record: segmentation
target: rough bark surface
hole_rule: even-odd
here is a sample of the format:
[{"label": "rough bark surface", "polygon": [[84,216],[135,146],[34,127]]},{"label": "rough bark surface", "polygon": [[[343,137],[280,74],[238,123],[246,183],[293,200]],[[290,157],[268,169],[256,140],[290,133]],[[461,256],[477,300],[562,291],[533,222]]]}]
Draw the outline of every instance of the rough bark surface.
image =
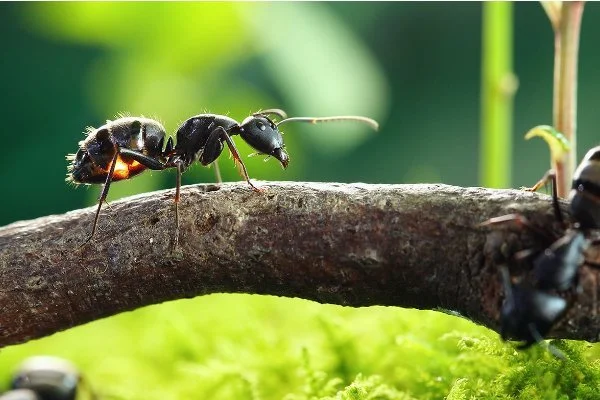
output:
[{"label": "rough bark surface", "polygon": [[[507,261],[516,250],[532,247],[544,248],[561,233],[553,215],[549,196],[514,190],[496,190],[435,185],[389,185],[275,182],[259,184],[265,191],[256,194],[244,183],[188,186],[182,189],[180,245],[173,251],[174,223],[173,190],[149,193],[117,201],[104,207],[95,239],[81,247],[90,232],[95,207],[8,225],[0,229],[0,347],[48,335],[83,323],[150,304],[213,293],[250,293],[294,297],[348,306],[382,305],[453,311],[497,331],[502,292],[498,274],[498,264]],[[597,270],[581,267],[583,289],[566,317],[555,328],[551,336],[597,341],[599,331]],[[524,230],[478,228],[478,224],[488,218],[514,212],[522,213],[534,224],[548,232],[548,239]]]}]

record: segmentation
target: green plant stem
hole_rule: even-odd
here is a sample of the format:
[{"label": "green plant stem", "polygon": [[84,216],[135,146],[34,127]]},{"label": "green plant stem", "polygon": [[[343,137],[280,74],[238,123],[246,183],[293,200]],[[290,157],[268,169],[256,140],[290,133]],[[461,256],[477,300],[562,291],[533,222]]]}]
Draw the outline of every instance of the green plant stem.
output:
[{"label": "green plant stem", "polygon": [[482,72],[482,111],[481,119],[482,123],[480,159],[480,178],[482,186],[499,188],[511,186],[511,177],[512,119],[513,97],[517,84],[512,69],[512,43],[513,39],[512,26],[512,3],[496,1],[484,3],[483,7]]},{"label": "green plant stem", "polygon": [[581,1],[574,2],[564,2],[561,9],[560,22],[551,21],[555,34],[554,96],[553,103],[553,113],[554,127],[568,139],[571,145],[563,160],[553,163],[553,168],[556,172],[557,177],[558,193],[559,197],[566,197],[571,187],[571,180],[574,172],[577,158],[576,118],[577,98],[577,76],[579,41],[582,15],[585,3]]}]

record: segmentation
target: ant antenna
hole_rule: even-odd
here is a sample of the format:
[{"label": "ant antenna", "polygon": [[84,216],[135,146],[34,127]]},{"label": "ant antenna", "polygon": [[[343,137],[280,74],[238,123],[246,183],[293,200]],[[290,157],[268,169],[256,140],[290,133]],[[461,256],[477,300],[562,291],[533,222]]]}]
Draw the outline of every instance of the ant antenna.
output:
[{"label": "ant antenna", "polygon": [[265,109],[267,110],[262,110],[252,114],[252,116],[256,116],[265,115],[263,116],[275,115],[279,117],[279,118],[283,120],[287,118],[287,114],[283,110],[279,109]]},{"label": "ant antenna", "polygon": [[379,124],[374,120],[370,118],[359,116],[334,116],[330,117],[293,117],[281,120],[275,125],[278,126],[284,123],[291,122],[303,122],[308,123],[315,124],[323,122],[344,121],[354,121],[366,124],[376,131],[379,129]]}]

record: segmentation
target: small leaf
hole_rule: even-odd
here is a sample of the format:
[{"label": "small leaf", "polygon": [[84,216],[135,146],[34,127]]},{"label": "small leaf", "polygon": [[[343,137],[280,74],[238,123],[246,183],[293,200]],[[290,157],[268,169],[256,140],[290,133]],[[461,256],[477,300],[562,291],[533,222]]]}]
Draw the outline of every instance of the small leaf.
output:
[{"label": "small leaf", "polygon": [[546,13],[551,22],[552,26],[555,31],[559,28],[561,20],[562,8],[562,1],[542,1],[540,2]]},{"label": "small leaf", "polygon": [[565,153],[570,150],[570,143],[564,135],[551,126],[545,125],[540,125],[529,130],[525,136],[525,140],[538,136],[545,140],[550,148],[551,158],[553,162],[560,162],[563,160]]}]

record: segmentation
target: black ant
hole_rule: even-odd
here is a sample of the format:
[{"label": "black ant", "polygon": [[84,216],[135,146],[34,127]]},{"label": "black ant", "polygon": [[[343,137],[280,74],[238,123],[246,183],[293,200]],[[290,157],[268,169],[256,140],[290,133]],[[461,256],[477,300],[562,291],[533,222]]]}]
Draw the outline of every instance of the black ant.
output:
[{"label": "black ant", "polygon": [[66,360],[54,357],[44,356],[32,357],[24,361],[13,376],[9,391],[0,396],[0,400],[75,400],[77,395],[86,385],[91,399],[96,399],[96,396],[76,368],[71,363]]},{"label": "black ant", "polygon": [[[524,342],[518,348],[525,348],[542,341],[556,323],[568,310],[569,304],[559,294],[569,291],[575,293],[580,292],[579,279],[579,270],[582,265],[599,266],[585,259],[585,253],[592,242],[584,234],[589,230],[600,228],[600,145],[590,150],[585,156],[575,172],[569,197],[570,212],[574,221],[564,235],[556,240],[540,254],[536,255],[533,261],[533,278],[520,283],[513,283],[508,270],[504,265],[501,270],[505,297],[502,307],[500,320],[501,324],[501,335],[504,340],[513,339]],[[552,186],[552,197],[554,212],[558,221],[563,225],[564,221],[559,205],[555,173],[550,169],[534,187],[525,190],[535,191],[550,182]],[[529,223],[525,217],[517,214],[511,214],[486,220],[482,225],[498,225],[514,222],[520,227],[528,228],[539,235],[548,236],[545,232],[541,231]],[[520,259],[536,253],[528,250],[521,253]],[[556,356],[563,357],[557,349],[549,348]]]},{"label": "black ant", "polygon": [[[235,163],[240,166],[242,176],[254,191],[261,191],[250,180],[247,170],[232,139],[237,134],[260,154],[274,157],[279,161],[284,169],[288,166],[289,159],[279,126],[285,123],[296,122],[317,123],[335,121],[354,121],[364,123],[377,130],[378,126],[377,122],[369,118],[359,116],[309,117],[296,117],[288,118],[284,111],[277,109],[269,109],[252,114],[240,123],[233,119],[224,115],[202,114],[187,119],[178,129],[176,135],[176,145],[171,137],[164,143],[166,134],[162,124],[148,118],[126,117],[111,121],[97,129],[89,128],[86,139],[79,143],[80,148],[76,154],[66,156],[70,163],[67,180],[79,184],[103,183],[104,187],[101,193],[91,233],[85,244],[94,237],[102,203],[105,201],[111,182],[131,178],[147,169],[156,170],[175,168],[177,172],[175,198],[176,224],[175,247],[178,243],[179,221],[178,205],[180,198],[181,174],[196,161],[205,166],[215,162],[227,144]],[[276,116],[281,120],[276,123],[270,116]]]}]

